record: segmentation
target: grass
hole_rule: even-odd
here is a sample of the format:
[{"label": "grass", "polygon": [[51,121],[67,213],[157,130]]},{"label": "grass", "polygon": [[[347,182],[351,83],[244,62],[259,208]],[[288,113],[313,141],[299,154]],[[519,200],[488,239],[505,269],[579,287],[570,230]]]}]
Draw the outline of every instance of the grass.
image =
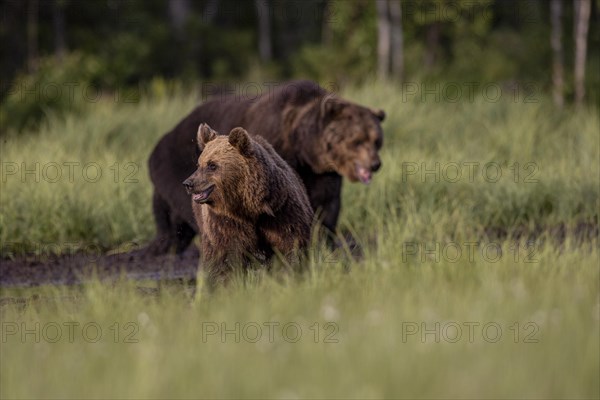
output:
[{"label": "grass", "polygon": [[[369,187],[345,184],[341,225],[362,241],[366,253],[362,261],[315,250],[306,273],[254,274],[235,281],[233,285],[208,296],[202,289],[196,297],[180,286],[145,282],[91,283],[75,288],[0,289],[0,296],[26,299],[1,304],[0,398],[241,398],[381,398],[598,398],[600,307],[598,237],[580,244],[573,232],[581,221],[597,224],[600,205],[599,115],[590,110],[557,113],[542,98],[538,103],[491,102],[481,98],[461,103],[406,101],[390,87],[374,86],[346,90],[346,97],[387,110],[382,169]],[[139,104],[96,103],[86,116],[52,120],[38,132],[3,138],[0,234],[4,257],[30,251],[61,251],[65,242],[111,250],[131,241],[144,244],[154,234],[146,159],[156,141],[195,105],[192,95],[141,100]],[[53,184],[40,171],[51,162],[97,163],[103,174],[95,183],[76,174],[72,182],[63,177]],[[8,163],[22,164],[40,163],[39,182],[7,174]],[[542,234],[532,243],[514,236],[521,230],[542,227]],[[550,230],[561,223],[567,227],[566,241],[557,245]],[[507,230],[507,237],[484,236],[489,228]],[[137,182],[125,182],[125,175],[132,171]],[[110,168],[118,163],[119,179]],[[61,337],[53,344],[59,326]],[[300,326],[302,334],[292,343]]]}]

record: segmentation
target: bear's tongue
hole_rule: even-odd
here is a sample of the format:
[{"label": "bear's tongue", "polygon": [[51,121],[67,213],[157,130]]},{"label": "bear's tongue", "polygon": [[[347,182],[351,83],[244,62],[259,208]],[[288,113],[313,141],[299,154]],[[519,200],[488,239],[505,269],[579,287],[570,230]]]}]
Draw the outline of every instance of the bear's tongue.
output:
[{"label": "bear's tongue", "polygon": [[212,186],[207,189],[199,193],[193,193],[192,195],[192,199],[193,201],[201,203],[206,201],[212,192],[214,188],[214,186]]},{"label": "bear's tongue", "polygon": [[372,175],[370,170],[360,166],[356,166],[356,172],[359,179],[363,184],[369,184],[371,180]]},{"label": "bear's tongue", "polygon": [[193,194],[192,199],[197,202],[206,199],[207,196],[206,195],[203,191],[202,193]]}]

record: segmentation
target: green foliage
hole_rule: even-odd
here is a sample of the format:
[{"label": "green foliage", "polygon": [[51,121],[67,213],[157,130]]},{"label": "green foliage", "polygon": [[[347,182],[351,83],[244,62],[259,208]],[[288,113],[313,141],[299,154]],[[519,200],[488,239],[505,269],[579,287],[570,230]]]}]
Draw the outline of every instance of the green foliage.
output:
[{"label": "green foliage", "polygon": [[88,103],[98,101],[105,83],[106,66],[100,59],[73,52],[62,61],[50,56],[40,61],[38,70],[32,74],[22,74],[17,77],[4,100],[0,109],[0,121],[2,121],[2,132],[8,129],[35,129],[43,118],[52,115],[63,115],[67,113],[77,113],[82,111]]},{"label": "green foliage", "polygon": [[325,23],[331,37],[329,43],[319,44],[307,44],[300,50],[292,60],[294,75],[311,77],[321,82],[328,81],[334,81],[340,83],[361,82],[372,74],[376,66],[376,45],[377,41],[376,30],[375,7],[373,2],[336,0],[330,3],[330,8]]},{"label": "green foliage", "polygon": [[[177,28],[169,11],[170,2],[159,0],[132,0],[125,2],[40,2],[39,7],[39,71],[25,74],[27,47],[21,44],[27,28],[28,3],[9,2],[1,6],[6,23],[0,31],[0,58],[7,61],[0,66],[3,78],[0,90],[0,121],[3,133],[10,129],[22,130],[37,125],[47,114],[77,111],[84,102],[70,100],[68,84],[77,83],[79,89],[93,85],[104,94],[112,96],[115,92],[137,90],[157,78],[180,81],[184,85],[203,80],[228,81],[251,80],[261,77],[276,79],[295,77],[315,79],[320,82],[335,82],[338,86],[368,82],[374,75],[377,65],[377,19],[374,1],[363,0],[268,1],[273,59],[259,61],[256,2],[231,0],[187,2],[186,18]],[[551,85],[550,19],[548,2],[423,0],[402,2],[405,70],[404,80],[408,82],[461,82],[496,83],[503,86],[528,85],[547,93]],[[586,87],[589,104],[600,104],[599,44],[600,32],[596,24],[590,23]],[[566,99],[573,98],[573,3],[567,1],[564,5],[563,28]],[[64,13],[64,32],[67,56],[64,60],[49,55],[59,53],[55,46],[57,32],[55,16],[57,11]],[[63,96],[55,96],[54,84],[58,84]],[[599,7],[594,3],[592,13]]]},{"label": "green foliage", "polygon": [[205,28],[203,37],[207,38],[204,49],[210,55],[209,73],[211,77],[218,81],[243,76],[248,70],[248,66],[257,58],[253,49],[253,45],[255,38],[251,31],[245,31],[241,30],[231,31],[227,29],[211,28]]},{"label": "green foliage", "polygon": [[[16,175],[3,175],[6,179],[2,182],[0,242],[54,243],[72,240],[84,248],[88,242],[105,250],[125,241],[143,241],[149,239],[154,229],[150,205],[151,189],[147,171],[147,158],[157,139],[174,126],[187,110],[191,110],[196,102],[195,96],[187,95],[172,96],[168,93],[177,90],[160,80],[155,80],[145,100],[133,103],[108,98],[96,102],[87,115],[69,114],[61,118],[53,117],[34,134],[10,135],[5,138],[1,147],[2,173],[7,173],[8,164],[18,167]],[[21,175],[26,168],[35,172],[25,176]]]}]

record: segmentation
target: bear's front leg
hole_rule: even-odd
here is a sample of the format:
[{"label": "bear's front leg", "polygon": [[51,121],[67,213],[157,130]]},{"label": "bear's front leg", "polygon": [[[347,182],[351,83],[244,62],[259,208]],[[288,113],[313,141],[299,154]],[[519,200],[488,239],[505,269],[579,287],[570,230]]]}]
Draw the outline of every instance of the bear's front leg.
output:
[{"label": "bear's front leg", "polygon": [[211,244],[207,238],[203,237],[201,247],[202,252],[200,269],[208,287],[212,289],[218,286],[225,284],[229,274],[230,276],[231,269],[227,262],[227,254],[221,249]]},{"label": "bear's front leg", "polygon": [[299,264],[301,252],[308,246],[309,236],[303,232],[298,231],[295,226],[286,226],[273,229],[269,229],[263,230],[263,234],[269,246],[274,253],[280,254],[288,265],[295,265]]},{"label": "bear's front leg", "polygon": [[330,236],[335,236],[336,229],[341,206],[341,199],[342,177],[336,173],[327,173],[325,174],[308,174],[302,176],[311,205],[314,211],[320,220],[322,225],[326,228]]}]

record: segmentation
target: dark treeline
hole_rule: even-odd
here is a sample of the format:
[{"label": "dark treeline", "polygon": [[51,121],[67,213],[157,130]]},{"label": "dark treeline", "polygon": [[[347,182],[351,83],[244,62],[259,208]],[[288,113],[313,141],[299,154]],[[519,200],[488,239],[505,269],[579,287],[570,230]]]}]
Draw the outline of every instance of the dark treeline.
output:
[{"label": "dark treeline", "polygon": [[600,32],[598,22],[600,0],[525,0],[521,1],[457,0],[180,0],[1,0],[0,54],[1,96],[5,101],[17,85],[45,80],[90,82],[103,88],[114,89],[144,84],[157,77],[183,82],[302,77],[346,83],[356,83],[375,77],[399,81],[470,81],[502,83],[532,82],[541,90],[550,92],[553,86],[557,106],[583,100],[587,88],[587,98],[597,102]]}]

